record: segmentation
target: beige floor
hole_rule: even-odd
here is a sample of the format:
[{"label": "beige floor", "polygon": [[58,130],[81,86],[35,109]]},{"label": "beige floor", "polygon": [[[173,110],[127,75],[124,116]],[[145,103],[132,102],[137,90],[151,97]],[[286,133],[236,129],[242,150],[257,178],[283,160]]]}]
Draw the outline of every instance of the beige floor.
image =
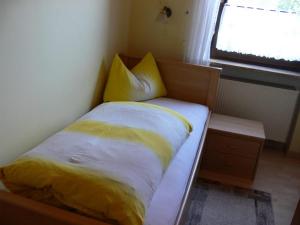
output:
[{"label": "beige floor", "polygon": [[264,150],[261,155],[254,183],[253,182],[252,188],[260,190],[271,193],[273,202],[273,207],[276,225],[290,225],[298,201],[300,197],[300,161],[285,157],[280,151],[276,150]]}]

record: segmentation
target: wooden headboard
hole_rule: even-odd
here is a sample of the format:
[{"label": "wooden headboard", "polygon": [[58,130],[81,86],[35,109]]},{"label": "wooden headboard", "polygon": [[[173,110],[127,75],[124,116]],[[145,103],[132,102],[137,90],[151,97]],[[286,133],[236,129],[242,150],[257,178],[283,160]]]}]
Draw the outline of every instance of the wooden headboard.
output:
[{"label": "wooden headboard", "polygon": [[[206,105],[212,110],[214,109],[216,101],[218,86],[221,70],[220,68],[216,68],[207,66],[194,65],[176,61],[156,60],[157,64],[163,80],[166,86],[168,92],[167,97],[201,104]],[[120,55],[125,65],[130,69],[136,65],[142,58]]]}]

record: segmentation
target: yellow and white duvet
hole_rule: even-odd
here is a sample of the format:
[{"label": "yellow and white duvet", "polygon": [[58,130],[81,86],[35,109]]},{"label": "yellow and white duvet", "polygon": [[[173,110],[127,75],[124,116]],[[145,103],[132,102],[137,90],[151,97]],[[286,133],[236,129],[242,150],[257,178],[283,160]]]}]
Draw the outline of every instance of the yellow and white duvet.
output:
[{"label": "yellow and white duvet", "polygon": [[123,102],[115,102],[102,104],[65,129],[59,132],[32,150],[22,156],[15,162],[0,169],[0,177],[8,189],[16,193],[44,202],[62,207],[69,207],[78,211],[109,222],[116,222],[123,225],[143,225],[145,212],[160,181],[173,156],[185,140],[192,128],[188,121],[181,115],[167,108],[145,103]]}]

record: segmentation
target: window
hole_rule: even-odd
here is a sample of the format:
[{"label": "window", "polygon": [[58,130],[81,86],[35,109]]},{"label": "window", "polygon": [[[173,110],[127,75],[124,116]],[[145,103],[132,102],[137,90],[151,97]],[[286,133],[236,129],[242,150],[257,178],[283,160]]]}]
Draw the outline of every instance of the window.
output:
[{"label": "window", "polygon": [[224,0],[221,4],[216,27],[216,31],[212,43],[211,54],[213,58],[222,59],[240,62],[272,67],[291,70],[300,72],[300,0]]}]

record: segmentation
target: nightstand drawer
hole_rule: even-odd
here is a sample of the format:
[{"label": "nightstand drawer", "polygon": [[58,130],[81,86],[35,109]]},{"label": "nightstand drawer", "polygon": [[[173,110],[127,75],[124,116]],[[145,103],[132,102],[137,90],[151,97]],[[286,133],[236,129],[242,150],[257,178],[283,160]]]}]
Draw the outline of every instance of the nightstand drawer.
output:
[{"label": "nightstand drawer", "polygon": [[256,160],[239,156],[238,155],[234,155],[218,152],[211,151],[207,151],[204,156],[203,159],[201,168],[203,169],[229,175],[245,178],[249,179],[253,179],[254,171],[256,163]]},{"label": "nightstand drawer", "polygon": [[255,176],[257,165],[259,158],[260,152],[263,147],[265,137],[263,125],[261,122],[222,115],[213,113],[210,121],[205,143],[204,150],[200,167],[199,176],[206,179],[218,180],[219,181],[224,182],[224,180],[234,183],[233,179],[252,182]]},{"label": "nightstand drawer", "polygon": [[206,144],[206,149],[210,149],[208,150],[211,151],[222,153],[238,155],[244,157],[257,158],[257,156],[261,146],[261,142],[254,141],[240,137],[234,136],[230,136],[225,134],[221,134],[210,131],[207,137]]}]

